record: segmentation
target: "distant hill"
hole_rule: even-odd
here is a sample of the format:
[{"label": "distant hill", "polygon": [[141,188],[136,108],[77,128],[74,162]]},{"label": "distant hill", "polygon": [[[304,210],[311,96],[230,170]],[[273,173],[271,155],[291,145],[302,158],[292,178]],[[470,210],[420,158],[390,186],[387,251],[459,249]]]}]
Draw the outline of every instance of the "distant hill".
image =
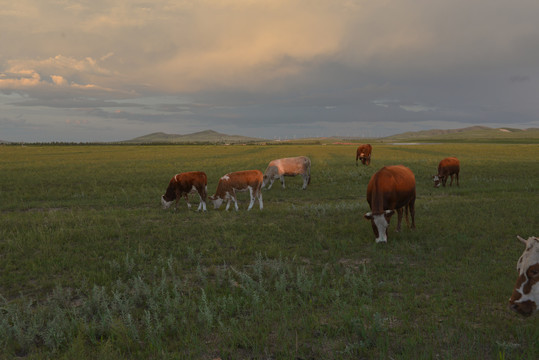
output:
[{"label": "distant hill", "polygon": [[255,138],[237,135],[230,135],[221,133],[211,130],[207,130],[203,131],[184,135],[176,134],[167,134],[162,132],[158,132],[146,135],[125,141],[123,143],[135,143],[139,144],[162,143],[209,143],[213,144],[218,143],[248,143],[264,141],[264,139],[259,138]]},{"label": "distant hill", "polygon": [[473,126],[465,128],[442,130],[429,130],[413,132],[407,132],[383,138],[383,142],[390,141],[413,141],[424,142],[428,141],[439,142],[495,142],[499,141],[504,142],[526,142],[539,143],[539,128],[519,129],[506,127],[500,128],[493,128],[482,126]]},{"label": "distant hill", "polygon": [[332,137],[306,138],[290,140],[268,140],[238,135],[229,135],[209,130],[183,135],[158,132],[121,142],[131,144],[234,144],[263,142],[270,144],[311,144],[334,143],[352,143],[369,141],[378,142],[490,142],[525,143],[539,143],[539,128],[517,129],[508,127],[498,128],[493,128],[482,126],[473,126],[464,128],[442,130],[438,129],[413,132],[407,132],[382,138],[370,139],[347,137]]}]

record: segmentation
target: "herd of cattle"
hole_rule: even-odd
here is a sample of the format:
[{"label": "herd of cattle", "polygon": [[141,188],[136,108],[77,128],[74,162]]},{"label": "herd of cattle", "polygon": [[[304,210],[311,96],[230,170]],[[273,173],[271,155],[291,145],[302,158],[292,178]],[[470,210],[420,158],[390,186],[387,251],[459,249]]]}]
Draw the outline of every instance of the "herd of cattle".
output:
[{"label": "herd of cattle", "polygon": [[[207,177],[204,172],[198,171],[179,173],[172,178],[165,193],[161,198],[162,208],[168,208],[175,202],[177,206],[182,196],[186,199],[187,205],[191,207],[188,196],[191,193],[198,193],[200,200],[198,210],[206,211],[206,198],[210,199],[217,210],[225,200],[228,211],[232,200],[237,212],[238,208],[236,192],[250,191],[250,202],[247,210],[251,210],[257,198],[260,210],[264,209],[261,189],[268,185],[268,191],[278,178],[285,189],[284,176],[303,176],[303,189],[305,190],[310,181],[311,160],[305,156],[275,159],[269,163],[264,173],[258,170],[251,170],[232,172],[221,177],[214,195],[207,197]],[[392,215],[397,212],[398,218],[396,232],[400,231],[403,212],[409,227],[408,214],[411,218],[411,228],[415,229],[415,209],[416,189],[415,176],[409,168],[401,165],[383,167],[372,176],[367,187],[367,201],[371,210],[363,216],[371,222],[376,242],[387,242],[387,232]],[[531,237],[526,240],[517,236],[527,247],[517,263],[518,279],[509,302],[512,309],[524,316],[528,316],[537,311],[539,302],[539,238]],[[451,178],[450,187],[455,176],[457,186],[459,186],[460,163],[456,157],[448,157],[440,161],[437,174],[432,177],[435,187],[446,186],[447,179]],[[358,146],[356,153],[356,167],[359,159],[363,165],[369,165],[371,160],[372,147],[369,143]]]}]

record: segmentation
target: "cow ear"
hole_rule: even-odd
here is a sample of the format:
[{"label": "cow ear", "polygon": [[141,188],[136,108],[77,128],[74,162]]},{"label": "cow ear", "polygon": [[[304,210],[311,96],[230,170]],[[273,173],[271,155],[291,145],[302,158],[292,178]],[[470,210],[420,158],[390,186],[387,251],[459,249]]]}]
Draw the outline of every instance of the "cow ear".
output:
[{"label": "cow ear", "polygon": [[395,211],[393,210],[385,210],[385,212],[384,212],[386,216],[390,216],[394,214]]},{"label": "cow ear", "polygon": [[364,218],[368,220],[372,220],[373,219],[372,212],[367,212],[369,213],[364,214]]},{"label": "cow ear", "polygon": [[517,239],[526,245],[527,245],[527,240],[523,238],[518,235],[517,234]]}]

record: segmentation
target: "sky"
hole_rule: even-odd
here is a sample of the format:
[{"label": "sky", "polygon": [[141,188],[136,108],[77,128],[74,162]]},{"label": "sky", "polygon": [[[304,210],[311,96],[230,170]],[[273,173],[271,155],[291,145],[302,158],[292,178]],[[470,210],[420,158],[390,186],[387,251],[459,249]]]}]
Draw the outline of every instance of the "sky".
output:
[{"label": "sky", "polygon": [[125,140],[155,132],[186,134],[209,129],[224,133],[274,139],[333,136],[377,137],[418,130],[460,128],[475,125],[522,128],[539,127],[539,0],[149,0],[0,0],[0,140],[19,142],[104,142]]}]

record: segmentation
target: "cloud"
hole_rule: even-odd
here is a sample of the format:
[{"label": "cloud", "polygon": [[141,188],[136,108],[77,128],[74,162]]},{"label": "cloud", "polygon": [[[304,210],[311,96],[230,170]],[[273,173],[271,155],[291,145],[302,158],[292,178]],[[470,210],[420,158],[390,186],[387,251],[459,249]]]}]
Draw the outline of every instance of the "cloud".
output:
[{"label": "cloud", "polygon": [[[536,21],[539,3],[531,0],[455,0],[379,1],[357,0],[165,0],[145,1],[101,0],[76,2],[25,0],[4,3],[0,10],[0,103],[3,113],[13,117],[21,111],[34,114],[37,123],[37,112],[51,111],[52,116],[85,116],[121,126],[148,123],[148,129],[157,124],[198,124],[202,127],[237,126],[238,130],[270,128],[270,124],[320,127],[332,132],[332,122],[344,128],[360,122],[363,126],[391,121],[395,124],[459,122],[518,121],[537,121],[539,113],[534,95],[539,91],[539,47],[535,46],[539,33]],[[20,98],[5,100],[6,94],[21,94]]]},{"label": "cloud", "polygon": [[426,112],[434,111],[438,110],[434,107],[430,107],[418,104],[413,104],[411,105],[400,105],[400,108],[407,111],[414,112]]},{"label": "cloud", "polygon": [[36,72],[32,70],[20,70],[16,73],[0,73],[0,89],[5,90],[9,90],[26,89],[37,86],[41,83],[41,76]]},{"label": "cloud", "polygon": [[61,55],[56,56],[42,60],[9,60],[6,70],[0,72],[0,91],[5,93],[12,92],[23,92],[33,98],[40,99],[91,97],[108,98],[112,97],[117,99],[131,97],[137,93],[133,91],[128,91],[118,88],[106,87],[107,79],[115,76],[115,72],[100,66],[99,61],[89,57],[78,59]]},{"label": "cloud", "polygon": [[527,75],[514,75],[510,77],[510,81],[513,83],[518,83],[531,81],[531,76]]}]

